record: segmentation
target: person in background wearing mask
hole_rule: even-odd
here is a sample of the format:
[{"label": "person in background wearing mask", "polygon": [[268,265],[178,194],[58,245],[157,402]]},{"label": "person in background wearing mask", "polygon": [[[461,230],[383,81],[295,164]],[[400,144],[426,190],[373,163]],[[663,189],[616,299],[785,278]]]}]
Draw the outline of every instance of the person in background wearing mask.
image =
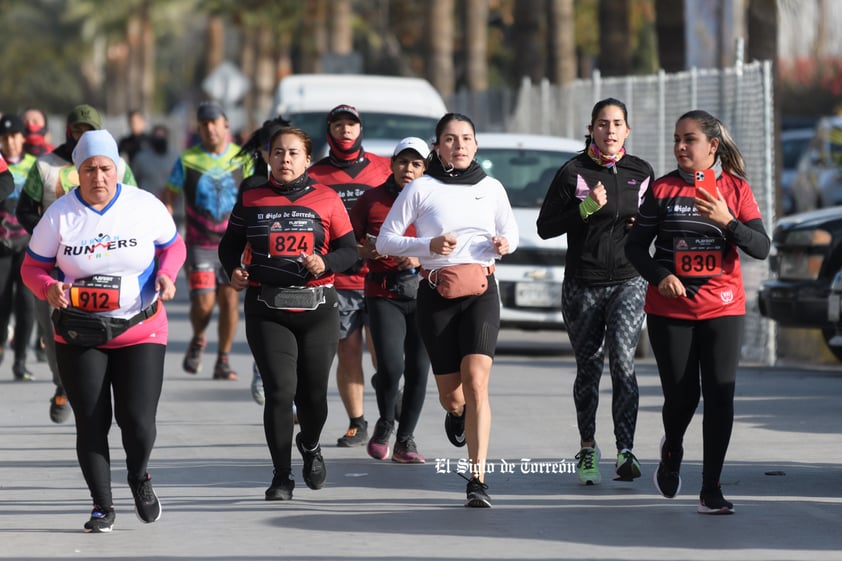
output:
[{"label": "person in background wearing mask", "polygon": [[0,120],[0,152],[8,165],[14,181],[14,190],[2,202],[0,209],[0,361],[2,361],[8,334],[8,325],[13,314],[15,319],[14,338],[14,360],[12,371],[15,380],[24,381],[35,379],[26,367],[27,350],[35,322],[34,313],[34,298],[29,290],[25,289],[20,276],[20,269],[30,235],[18,222],[15,212],[20,193],[29,171],[37,159],[23,150],[25,128],[22,120],[14,114],[5,114]]},{"label": "person in background wearing mask", "polygon": [[35,108],[28,108],[22,114],[25,130],[24,151],[36,157],[39,157],[53,151],[56,148],[51,144],[47,118],[45,113],[39,109]]},{"label": "person in background wearing mask", "polygon": [[[338,347],[336,376],[338,389],[349,418],[349,426],[346,432],[336,443],[341,447],[364,446],[368,440],[367,422],[364,416],[364,373],[362,364],[363,348],[363,332],[368,323],[364,291],[367,268],[365,261],[361,259],[346,272],[337,272],[335,280],[340,309],[340,338]],[[359,197],[368,190],[382,184],[391,174],[389,159],[365,152],[362,146],[363,120],[355,107],[343,104],[333,108],[327,115],[327,140],[330,147],[329,155],[311,166],[307,173],[316,181],[331,187],[339,194],[349,212]],[[377,355],[370,348],[373,361]]]},{"label": "person in background wearing mask", "polygon": [[[418,273],[419,261],[417,257],[391,257],[378,253],[374,243],[387,214],[401,190],[424,173],[429,150],[425,141],[409,136],[398,143],[391,159],[392,174],[383,185],[365,192],[352,207],[350,215],[362,256],[368,260],[369,268],[365,285],[366,305],[370,318],[372,339],[378,364],[376,395],[380,415],[367,446],[368,455],[379,460],[388,459],[390,450],[389,441],[397,420],[398,425],[392,461],[400,463],[424,463],[425,459],[417,450],[414,433],[424,402],[430,362],[416,323],[416,298],[419,281]],[[402,397],[399,396],[399,383],[402,375],[405,381]],[[402,400],[401,408],[397,408],[398,399]],[[414,233],[414,227],[410,227],[408,233]]]},{"label": "person in background wearing mask", "polygon": [[[102,130],[102,120],[96,109],[89,105],[83,104],[73,108],[66,118],[66,135],[65,142],[52,151],[39,157],[30,170],[21,192],[16,211],[16,218],[30,235],[40,220],[43,213],[60,197],[79,185],[79,174],[72,161],[72,152],[82,134],[90,130]],[[38,299],[35,306],[38,325],[44,336],[45,349],[55,388],[54,396],[50,401],[50,419],[56,423],[62,423],[66,421],[70,413],[67,397],[59,374],[55,356],[55,345],[53,341],[53,328],[50,318],[52,310],[48,301]],[[136,182],[131,169],[125,161],[120,157],[117,168],[117,181],[133,186]]]}]

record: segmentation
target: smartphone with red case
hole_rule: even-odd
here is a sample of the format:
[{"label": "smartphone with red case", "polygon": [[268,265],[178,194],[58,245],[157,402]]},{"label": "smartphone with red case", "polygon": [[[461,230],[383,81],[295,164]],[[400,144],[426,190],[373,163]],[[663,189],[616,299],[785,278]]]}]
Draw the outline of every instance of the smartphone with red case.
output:
[{"label": "smartphone with red case", "polygon": [[716,198],[716,179],[714,169],[706,169],[704,170],[698,170],[694,172],[694,183],[697,190],[702,189],[712,196],[711,197]]}]

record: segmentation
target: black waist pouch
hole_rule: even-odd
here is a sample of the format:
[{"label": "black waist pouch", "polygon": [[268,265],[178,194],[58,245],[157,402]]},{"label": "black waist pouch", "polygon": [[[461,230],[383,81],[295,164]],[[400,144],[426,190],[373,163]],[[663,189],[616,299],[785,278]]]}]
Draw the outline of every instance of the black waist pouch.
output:
[{"label": "black waist pouch", "polygon": [[325,302],[324,295],[324,290],[322,286],[302,288],[292,288],[278,287],[267,285],[262,285],[258,299],[270,308],[284,310],[314,310],[321,304]]},{"label": "black waist pouch", "polygon": [[55,309],[52,314],[52,322],[56,332],[60,335],[70,344],[85,347],[96,347],[104,344],[123,333],[133,326],[150,317],[157,311],[158,301],[156,300],[153,304],[129,319],[106,317],[97,314],[85,312],[73,308]]},{"label": "black waist pouch", "polygon": [[411,300],[416,299],[420,278],[415,270],[385,272],[369,272],[368,277],[391,293],[395,299],[402,300]]}]

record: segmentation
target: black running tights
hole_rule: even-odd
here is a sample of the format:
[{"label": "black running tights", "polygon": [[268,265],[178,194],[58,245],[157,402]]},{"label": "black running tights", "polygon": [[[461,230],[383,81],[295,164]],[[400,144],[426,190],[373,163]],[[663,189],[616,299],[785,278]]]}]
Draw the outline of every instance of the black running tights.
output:
[{"label": "black running tights", "polygon": [[743,338],[744,316],[729,316],[703,320],[680,320],[649,314],[647,320],[649,336],[659,371],[664,397],[662,413],[667,449],[676,450],[682,448],[684,436],[702,396],[704,400],[703,423],[703,464],[702,487],[708,489],[718,485],[733,426],[735,382]]},{"label": "black running tights", "polygon": [[61,379],[74,413],[77,433],[76,447],[79,464],[95,504],[105,507],[112,506],[110,463],[108,436],[112,421],[112,389],[113,393],[113,413],[122,435],[122,442],[126,455],[126,464],[129,477],[139,478],[147,473],[148,463],[156,436],[156,412],[162,389],[164,361],[166,346],[159,344],[141,344],[113,349],[85,348],[67,344],[56,343],[56,355]]}]

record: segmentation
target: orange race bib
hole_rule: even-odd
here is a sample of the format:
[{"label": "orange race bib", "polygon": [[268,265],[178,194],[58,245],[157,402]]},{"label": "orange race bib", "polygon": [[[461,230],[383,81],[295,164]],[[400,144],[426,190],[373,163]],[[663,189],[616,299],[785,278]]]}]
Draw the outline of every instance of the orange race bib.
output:
[{"label": "orange race bib", "polygon": [[674,241],[674,263],[676,276],[699,278],[718,276],[722,274],[722,265],[725,240],[714,238],[679,238]]},{"label": "orange race bib", "polygon": [[101,312],[117,310],[120,306],[121,277],[105,275],[95,275],[87,278],[76,279],[70,289],[70,299],[72,307],[88,312]]},{"label": "orange race bib", "polygon": [[268,241],[269,257],[279,257],[296,258],[300,256],[302,252],[308,254],[313,253],[314,239],[314,231],[304,231],[286,230],[280,222],[275,222],[269,226]]}]

